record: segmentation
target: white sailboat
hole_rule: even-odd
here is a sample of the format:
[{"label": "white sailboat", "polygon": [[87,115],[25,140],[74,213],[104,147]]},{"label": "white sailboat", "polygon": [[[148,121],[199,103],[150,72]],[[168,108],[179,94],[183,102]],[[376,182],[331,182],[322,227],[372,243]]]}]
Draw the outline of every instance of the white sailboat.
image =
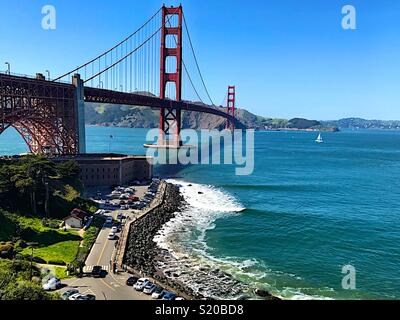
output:
[{"label": "white sailboat", "polygon": [[315,141],[318,143],[323,143],[323,141],[321,133],[320,133]]}]

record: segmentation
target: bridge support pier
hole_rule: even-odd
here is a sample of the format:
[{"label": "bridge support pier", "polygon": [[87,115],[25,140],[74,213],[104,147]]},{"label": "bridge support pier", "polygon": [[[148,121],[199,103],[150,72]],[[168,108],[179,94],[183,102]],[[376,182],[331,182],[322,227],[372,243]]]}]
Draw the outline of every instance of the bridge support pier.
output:
[{"label": "bridge support pier", "polygon": [[[182,34],[183,12],[182,6],[176,7],[169,7],[163,6],[162,11],[161,45],[160,64],[160,98],[164,100],[166,96],[167,83],[175,83],[175,101],[181,101],[182,97]],[[181,122],[181,114],[182,112],[180,108],[175,108],[171,107],[161,108],[160,113],[160,140],[158,144],[174,148],[179,148],[182,144],[180,140]],[[167,57],[174,57],[176,60],[176,70],[173,72],[167,72]],[[174,37],[176,46],[170,49],[167,45],[167,36],[171,36]],[[177,25],[172,27],[170,20],[173,16],[177,19]]]},{"label": "bridge support pier", "polygon": [[78,148],[79,154],[86,154],[86,141],[85,122],[84,89],[84,83],[79,74],[74,74],[73,79],[72,77],[72,82],[76,89],[75,92],[75,106],[76,104],[78,118],[77,119],[77,125],[78,131],[77,129],[78,139]]},{"label": "bridge support pier", "polygon": [[[228,87],[227,106],[227,114],[232,116],[234,119],[235,115],[235,111],[236,91],[236,87],[234,86],[230,86]],[[226,130],[235,130],[235,123],[231,120],[228,118],[227,117],[226,124]]]}]

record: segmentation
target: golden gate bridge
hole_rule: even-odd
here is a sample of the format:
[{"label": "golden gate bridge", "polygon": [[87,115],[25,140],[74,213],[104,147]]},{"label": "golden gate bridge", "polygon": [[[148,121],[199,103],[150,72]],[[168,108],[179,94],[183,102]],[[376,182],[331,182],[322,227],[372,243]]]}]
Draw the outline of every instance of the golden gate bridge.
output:
[{"label": "golden gate bridge", "polygon": [[[226,119],[226,129],[234,130],[236,124],[235,113],[235,87],[229,85],[225,107],[215,105],[211,97],[200,68],[182,6],[176,7],[163,7],[138,29],[111,48],[94,58],[54,79],[46,79],[40,72],[34,77],[15,75],[10,72],[0,73],[0,135],[9,127],[14,127],[24,139],[32,153],[52,155],[69,155],[86,153],[84,103],[88,102],[150,107],[160,109],[160,137],[156,147],[178,148],[182,146],[180,135],[182,128],[182,111],[189,111],[212,114]],[[194,67],[196,76],[199,80],[200,87],[195,86],[194,75],[189,72],[190,66]],[[194,97],[198,102],[193,102],[182,97]]]}]

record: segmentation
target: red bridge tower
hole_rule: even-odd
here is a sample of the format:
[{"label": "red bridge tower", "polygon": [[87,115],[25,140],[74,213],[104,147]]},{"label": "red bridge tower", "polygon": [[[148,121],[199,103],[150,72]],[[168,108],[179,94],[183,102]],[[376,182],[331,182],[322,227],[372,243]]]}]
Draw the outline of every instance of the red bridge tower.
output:
[{"label": "red bridge tower", "polygon": [[[163,6],[162,11],[162,23],[161,44],[160,67],[160,98],[165,100],[167,85],[169,83],[175,83],[176,93],[175,97],[176,101],[181,101],[182,97],[182,31],[183,13],[182,6],[170,8]],[[177,147],[181,145],[180,139],[181,123],[181,109],[174,108],[170,107],[161,108],[160,113],[160,132],[161,130],[159,144],[164,145],[169,145]],[[176,70],[172,73],[167,73],[167,57],[176,57]],[[176,47],[169,48],[166,44],[167,36],[173,36],[175,39]],[[177,16],[178,23],[177,26],[172,26],[170,21],[175,21],[174,16]]]},{"label": "red bridge tower", "polygon": [[[233,118],[235,115],[235,96],[236,98],[235,91],[235,86],[230,86],[228,87],[227,106],[227,114],[232,116]],[[229,130],[234,130],[235,128],[235,123],[229,120],[229,118],[227,118],[226,125],[226,129]]]}]

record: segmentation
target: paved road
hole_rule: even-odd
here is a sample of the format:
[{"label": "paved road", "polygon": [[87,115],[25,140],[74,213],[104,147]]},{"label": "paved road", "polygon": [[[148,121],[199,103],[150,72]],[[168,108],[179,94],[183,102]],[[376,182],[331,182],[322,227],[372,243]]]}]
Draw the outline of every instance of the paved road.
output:
[{"label": "paved road", "polygon": [[85,294],[94,294],[97,300],[150,300],[151,297],[140,292],[135,291],[132,287],[128,287],[125,282],[128,277],[126,273],[115,275],[109,273],[105,278],[99,279],[90,277],[90,276],[79,279],[69,279],[62,282],[68,286],[59,291],[62,293],[72,288],[79,290],[80,293]]},{"label": "paved road", "polygon": [[[86,267],[85,266],[84,272],[90,272],[94,266],[102,266],[105,271],[111,271],[111,260],[112,256],[117,240],[108,240],[108,236],[111,231],[111,226],[103,226],[102,230],[101,230],[95,243],[85,263]],[[118,213],[113,212],[114,219]]]},{"label": "paved road", "polygon": [[[108,236],[111,230],[111,226],[103,226],[90,253],[87,258],[84,270],[85,274],[84,277],[79,279],[75,278],[62,281],[67,286],[59,291],[62,293],[72,288],[77,289],[82,294],[94,294],[97,300],[150,300],[151,297],[140,292],[135,291],[132,287],[128,287],[124,282],[131,276],[126,273],[113,274],[111,262],[118,238],[115,240],[108,240]],[[115,210],[105,216],[112,216],[115,220],[120,211],[126,218],[133,219],[137,217],[142,212],[125,211]],[[90,274],[94,266],[101,266],[108,274],[103,278],[93,278]],[[136,196],[141,198],[148,190],[147,186],[136,187]],[[105,189],[103,195],[110,191]],[[103,201],[97,201],[101,204],[104,204]]]},{"label": "paved road", "polygon": [[[86,261],[84,271],[86,273],[83,278],[79,279],[75,278],[62,281],[67,286],[60,290],[60,294],[72,288],[77,289],[82,294],[94,294],[97,300],[150,300],[151,297],[142,293],[135,291],[132,287],[128,287],[125,282],[129,277],[130,275],[126,273],[113,274],[112,271],[111,261],[117,240],[108,240],[108,236],[111,230],[111,226],[103,226],[89,255]],[[94,278],[89,275],[94,266],[101,266],[107,273],[106,278]],[[135,215],[127,211],[122,211],[123,215],[133,218]],[[120,211],[116,210],[109,214],[115,219]]]}]

